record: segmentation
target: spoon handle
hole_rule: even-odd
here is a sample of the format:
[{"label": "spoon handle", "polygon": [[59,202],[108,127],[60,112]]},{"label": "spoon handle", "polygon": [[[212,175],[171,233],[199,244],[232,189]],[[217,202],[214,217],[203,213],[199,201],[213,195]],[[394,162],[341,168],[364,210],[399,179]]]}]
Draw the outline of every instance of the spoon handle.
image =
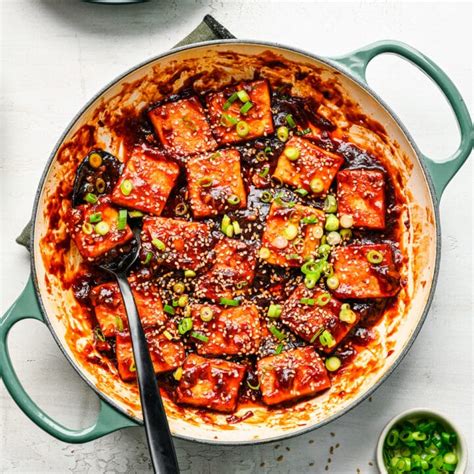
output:
[{"label": "spoon handle", "polygon": [[139,317],[133,294],[125,274],[119,273],[115,275],[121,291],[128,319],[138,381],[144,424],[153,466],[156,473],[163,474],[172,474],[179,473],[179,469],[174,446],[168,424],[166,415],[158,387],[144,332]]}]

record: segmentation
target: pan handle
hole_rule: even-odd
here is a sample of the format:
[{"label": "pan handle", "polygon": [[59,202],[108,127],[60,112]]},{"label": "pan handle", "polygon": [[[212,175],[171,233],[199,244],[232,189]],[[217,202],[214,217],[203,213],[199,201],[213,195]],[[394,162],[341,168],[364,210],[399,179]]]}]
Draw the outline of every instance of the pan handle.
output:
[{"label": "pan handle", "polygon": [[446,186],[468,158],[474,146],[474,133],[472,121],[469,112],[463,99],[457,88],[447,75],[431,60],[419,51],[404,43],[390,40],[376,42],[343,56],[331,58],[337,63],[347,69],[354,76],[367,85],[366,74],[367,66],[372,59],[380,54],[391,53],[402,57],[421,69],[425,74],[437,84],[446,97],[456,117],[460,131],[461,139],[459,146],[452,156],[441,162],[435,161],[422,154],[422,158],[432,179],[438,200],[440,198]]},{"label": "pan handle", "polygon": [[125,427],[137,426],[137,424],[114,409],[104,401],[100,399],[100,410],[97,421],[94,425],[84,429],[74,430],[65,427],[54,420],[39,407],[35,403],[22,386],[14,370],[9,354],[7,342],[8,334],[14,324],[24,319],[35,319],[44,323],[43,315],[38,304],[33,283],[30,275],[27,285],[20,296],[0,320],[0,376],[13,399],[25,414],[38,426],[59,440],[69,443],[82,443],[91,441]]}]

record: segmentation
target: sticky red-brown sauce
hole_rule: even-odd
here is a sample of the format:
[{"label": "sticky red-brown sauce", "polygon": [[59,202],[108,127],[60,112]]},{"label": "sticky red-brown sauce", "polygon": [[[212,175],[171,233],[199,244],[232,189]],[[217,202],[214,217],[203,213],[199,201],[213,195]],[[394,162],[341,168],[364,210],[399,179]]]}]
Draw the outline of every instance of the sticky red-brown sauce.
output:
[{"label": "sticky red-brown sauce", "polygon": [[[291,94],[291,85],[281,78],[271,83],[272,116],[275,129],[285,124],[285,117],[290,113],[303,131],[311,124],[320,129],[319,137],[309,139],[322,149],[343,157],[342,169],[370,169],[382,171],[385,181],[386,224],[384,230],[353,229],[352,240],[341,245],[376,243],[388,244],[392,249],[395,266],[400,270],[406,262],[400,239],[411,222],[400,223],[400,215],[406,199],[398,192],[400,175],[378,156],[345,140],[344,130],[339,129],[330,119],[318,113],[320,103],[329,102],[343,109],[348,120],[377,134],[383,142],[390,142],[381,124],[366,116],[341,91],[336,82],[321,79],[316,70],[298,72],[294,79],[304,81],[312,88],[312,97],[297,97]],[[257,355],[227,356],[223,358],[246,366],[246,373],[240,386],[237,408],[250,408],[238,416],[231,414],[226,418],[229,426],[254,417],[252,408],[264,405],[258,383],[256,363],[258,359],[309,344],[289,331],[278,319],[270,321],[266,316],[268,304],[283,304],[302,281],[300,267],[286,268],[271,266],[258,260],[253,281],[242,297],[258,308],[262,324],[262,338]],[[239,210],[223,209],[232,221],[238,222],[242,231],[240,238],[258,248],[271,203],[261,202],[262,191],[270,191],[275,195],[281,194],[286,201],[322,209],[324,199],[298,195],[292,187],[277,182],[271,178],[285,145],[274,135],[231,146],[240,152],[242,177],[247,195],[247,207]],[[189,202],[183,157],[170,155],[162,146],[148,117],[148,111],[164,103],[195,95],[204,103],[206,90],[194,86],[205,74],[189,75],[180,91],[173,88],[174,79],[157,84],[157,90],[164,99],[153,101],[141,110],[122,108],[120,119],[113,124],[113,132],[121,138],[128,151],[139,143],[159,150],[180,166],[181,170],[161,216],[175,218],[177,205]],[[359,321],[331,354],[320,353],[323,360],[330,355],[336,355],[342,362],[341,369],[328,375],[332,380],[362,376],[360,369],[351,371],[351,366],[358,353],[367,349],[375,340],[376,327],[383,318],[391,317],[400,298],[398,294],[389,298],[345,300],[360,316]],[[79,271],[72,274],[66,271],[65,264],[70,247],[74,245],[68,232],[61,238],[48,232],[43,239],[44,244],[55,249],[45,260],[49,273],[62,279],[64,288],[71,289],[92,331],[99,327],[90,301],[91,289],[111,279],[91,264],[82,261]],[[48,201],[46,211],[50,229],[58,228],[64,219],[61,209],[63,200],[71,200],[74,182],[77,175],[87,180],[78,170],[78,157],[84,158],[97,147],[93,130],[88,124],[78,131],[71,142],[62,146],[57,159],[63,163],[74,163],[71,170]],[[163,267],[155,259],[143,265],[151,244],[145,240],[139,259],[133,270],[139,281],[158,281],[163,303],[173,300],[172,283],[183,279],[181,271]],[[93,349],[77,352],[76,356],[85,361],[92,372],[95,365],[104,369],[117,364],[114,338],[95,338]],[[162,394],[175,402],[177,383],[171,371],[158,376]],[[286,368],[277,369],[277,386],[290,389],[294,381],[294,372]],[[222,218],[221,210],[220,215],[199,220],[209,224],[215,241],[223,236],[219,229]],[[97,111],[97,127],[112,122],[111,110]],[[267,328],[273,324],[288,335],[282,343],[271,335]],[[196,343],[187,335],[181,337],[187,354],[196,352]],[[283,62],[269,59],[261,64],[282,71],[288,66]],[[214,418],[204,409],[198,409],[200,419],[212,424]],[[387,267],[375,267],[375,274],[380,273],[380,283],[387,281]],[[73,351],[78,337],[70,330],[67,337]],[[186,281],[186,292],[192,299],[195,281]],[[200,378],[198,367],[186,374],[187,380]],[[168,318],[177,325],[183,316],[179,310]],[[270,171],[265,177],[255,176],[265,165]],[[199,272],[204,272],[212,266],[212,256]],[[336,196],[336,179],[327,193]],[[179,77],[187,71],[184,65],[174,76]],[[107,176],[100,175],[105,178],[107,192],[112,188]],[[212,82],[212,74],[219,76],[217,71],[207,75],[206,80]],[[395,283],[402,288],[405,284],[403,277]],[[180,218],[194,220],[190,212]],[[124,91],[133,90],[134,84],[127,84]],[[257,80],[262,76],[257,69],[253,78]],[[81,190],[81,197],[88,190],[87,186]],[[186,406],[177,406],[176,411],[184,410]],[[268,410],[280,409],[279,405]],[[117,176],[122,169],[116,169]]]}]

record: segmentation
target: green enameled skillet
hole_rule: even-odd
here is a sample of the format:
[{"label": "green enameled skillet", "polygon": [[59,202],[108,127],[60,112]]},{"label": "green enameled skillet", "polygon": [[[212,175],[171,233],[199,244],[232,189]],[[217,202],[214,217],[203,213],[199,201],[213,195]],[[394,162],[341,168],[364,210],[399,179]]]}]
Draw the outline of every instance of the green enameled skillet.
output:
[{"label": "green enameled skillet", "polygon": [[[440,258],[440,221],[438,213],[439,201],[446,186],[471,153],[474,139],[471,118],[463,100],[455,86],[445,73],[423,54],[404,44],[393,41],[380,41],[339,58],[324,58],[286,46],[252,41],[227,40],[197,44],[175,49],[138,65],[115,80],[92,98],[71,122],[53,150],[39,185],[33,211],[33,230],[31,244],[31,276],[23,292],[0,321],[0,356],[1,376],[9,392],[18,405],[33,422],[56,438],[69,443],[86,442],[120,429],[141,424],[139,411],[127,409],[126,398],[133,396],[120,384],[111,391],[103,391],[101,383],[77,359],[66,342],[64,322],[70,316],[68,303],[70,295],[58,286],[48,289],[45,283],[46,270],[42,259],[40,242],[47,231],[48,222],[44,218],[44,211],[63,165],[57,158],[61,148],[83,124],[90,120],[97,105],[109,101],[123,86],[153,74],[165,74],[166,67],[186,62],[197,67],[207,61],[208,66],[227,52],[252,58],[269,52],[295,64],[311,64],[327,77],[333,78],[348,97],[358,104],[364,113],[383,125],[394,148],[393,164],[403,176],[411,225],[406,237],[408,290],[410,294],[410,302],[391,342],[392,346],[383,363],[362,381],[358,381],[344,399],[337,400],[329,394],[305,402],[300,407],[300,414],[275,410],[270,416],[258,422],[258,416],[234,425],[231,429],[223,429],[224,424],[209,424],[197,422],[166,404],[172,433],[177,437],[214,444],[252,444],[286,438],[317,428],[339,417],[365,399],[388,377],[410,348],[427,315],[435,288]],[[7,340],[8,332],[15,323],[26,318],[36,319],[46,324],[66,357],[80,375],[100,397],[101,409],[96,423],[87,429],[75,430],[62,426],[34,403],[17,378],[8,353]],[[421,69],[439,86],[451,105],[460,127],[461,141],[456,152],[443,162],[436,162],[421,153],[405,128],[391,110],[367,85],[365,74],[368,63],[375,57],[385,53],[392,53],[404,58]],[[234,66],[236,76],[246,74],[237,62]],[[137,94],[146,96],[144,87],[137,89]]]}]

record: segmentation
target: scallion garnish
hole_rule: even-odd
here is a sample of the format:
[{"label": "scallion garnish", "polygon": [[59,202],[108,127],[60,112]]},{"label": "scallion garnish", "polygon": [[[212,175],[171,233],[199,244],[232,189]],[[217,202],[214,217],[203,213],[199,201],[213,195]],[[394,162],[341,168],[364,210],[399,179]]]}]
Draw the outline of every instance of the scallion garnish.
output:
[{"label": "scallion garnish", "polygon": [[222,114],[221,117],[221,121],[220,121],[222,126],[227,127],[235,126],[238,122],[238,119],[228,114]]},{"label": "scallion garnish", "polygon": [[192,337],[202,342],[203,342],[207,343],[209,340],[208,336],[199,332],[194,331],[191,333],[191,337]]},{"label": "scallion garnish", "polygon": [[240,302],[240,301],[236,299],[220,298],[219,302],[221,305],[228,306],[232,306],[234,307],[239,306]]},{"label": "scallion garnish", "polygon": [[309,128],[307,128],[297,132],[297,135],[302,136],[306,135],[310,133],[311,133],[311,129]]},{"label": "scallion garnish", "polygon": [[275,355],[277,355],[281,354],[281,353],[283,349],[284,345],[283,343],[279,343],[275,350]]},{"label": "scallion garnish", "polygon": [[126,228],[127,224],[127,210],[121,209],[118,214],[117,227],[118,230],[123,230]]},{"label": "scallion garnish", "polygon": [[98,198],[95,194],[91,193],[87,193],[84,198],[86,202],[90,203],[91,204],[95,204],[98,202]]},{"label": "scallion garnish", "polygon": [[315,224],[318,220],[316,216],[315,215],[311,215],[311,216],[304,217],[301,219],[301,223],[306,225],[307,224]]},{"label": "scallion garnish", "polygon": [[314,306],[315,302],[315,299],[311,298],[301,298],[300,301],[301,304],[310,306]]},{"label": "scallion garnish", "polygon": [[265,165],[258,173],[259,176],[262,177],[266,177],[268,175],[270,168],[270,166],[269,165]]},{"label": "scallion garnish", "polygon": [[159,251],[163,251],[167,248],[166,247],[165,243],[161,240],[157,238],[156,238],[152,240],[152,245],[158,249]]},{"label": "scallion garnish", "polygon": [[228,110],[231,106],[237,99],[238,98],[238,94],[235,92],[230,96],[224,104],[223,106],[223,110]]},{"label": "scallion garnish", "polygon": [[231,205],[238,205],[241,201],[240,197],[237,195],[233,194],[227,198],[227,202]]},{"label": "scallion garnish", "polygon": [[153,256],[153,253],[151,252],[147,252],[146,257],[145,255],[145,259],[142,263],[145,265],[147,265],[151,260]]},{"label": "scallion garnish", "polygon": [[248,101],[240,108],[240,113],[245,115],[253,106],[254,104],[252,102]]},{"label": "scallion garnish", "polygon": [[108,223],[103,221],[101,221],[95,225],[94,229],[96,233],[102,236],[104,236],[109,232],[110,228]]},{"label": "scallion garnish", "polygon": [[250,127],[248,123],[244,121],[239,121],[236,125],[236,132],[238,136],[242,138],[246,137],[249,133],[250,131]]},{"label": "scallion garnish", "polygon": [[287,114],[289,115],[286,115],[285,119],[289,127],[292,128],[296,127],[296,123],[292,115],[291,114]]},{"label": "scallion garnish", "polygon": [[282,332],[274,325],[273,325],[269,327],[269,329],[273,336],[274,336],[280,341],[281,341],[286,338],[286,335]]},{"label": "scallion garnish", "polygon": [[260,200],[265,203],[268,203],[272,201],[273,197],[273,196],[270,191],[265,191],[261,193]]},{"label": "scallion garnish", "polygon": [[338,356],[334,356],[327,358],[325,362],[325,365],[328,371],[333,372],[338,370],[341,366],[341,361]]},{"label": "scallion garnish", "polygon": [[120,189],[123,195],[126,196],[130,195],[133,189],[133,184],[131,180],[126,179],[121,183],[120,188]]},{"label": "scallion garnish", "polygon": [[308,195],[308,191],[302,188],[299,188],[295,190],[295,194],[296,193],[301,196],[304,197],[307,195]]},{"label": "scallion garnish", "polygon": [[236,93],[241,102],[246,103],[250,101],[250,98],[248,94],[245,90],[240,90]]},{"label": "scallion garnish", "polygon": [[336,342],[334,338],[331,333],[327,330],[325,328],[325,331],[324,329],[319,337],[319,342],[320,342],[322,346],[330,348],[336,344]]},{"label": "scallion garnish", "polygon": [[381,252],[374,250],[370,250],[367,254],[367,260],[372,264],[376,265],[380,264],[383,260],[383,255]]},{"label": "scallion garnish", "polygon": [[271,318],[277,318],[281,315],[282,309],[280,304],[270,304],[268,310],[267,315]]},{"label": "scallion garnish", "polygon": [[193,322],[192,318],[188,317],[184,317],[178,324],[178,331],[180,335],[184,335],[187,332],[191,330],[193,326]]},{"label": "scallion garnish", "polygon": [[143,212],[135,210],[131,210],[133,211],[128,211],[128,216],[131,218],[139,218],[144,216]]},{"label": "scallion garnish", "polygon": [[171,315],[173,315],[175,314],[175,310],[174,307],[168,304],[165,304],[163,307],[163,311]]}]

